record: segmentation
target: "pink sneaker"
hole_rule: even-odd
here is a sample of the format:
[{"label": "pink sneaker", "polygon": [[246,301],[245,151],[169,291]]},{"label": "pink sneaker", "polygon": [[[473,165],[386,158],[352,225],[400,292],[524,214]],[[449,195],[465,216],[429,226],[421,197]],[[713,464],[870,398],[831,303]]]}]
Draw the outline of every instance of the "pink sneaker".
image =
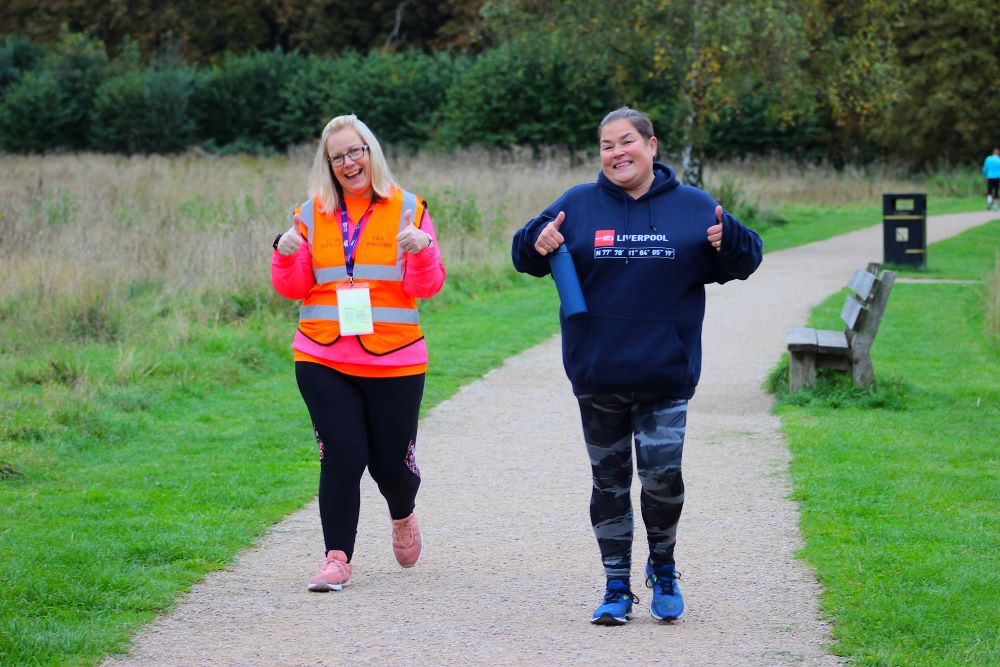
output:
[{"label": "pink sneaker", "polygon": [[415,565],[421,553],[422,543],[422,537],[420,529],[415,513],[411,513],[411,515],[401,520],[392,520],[392,541],[394,554],[397,561],[402,567],[407,568]]},{"label": "pink sneaker", "polygon": [[308,590],[316,592],[338,591],[351,583],[352,565],[348,563],[346,555],[343,551],[335,550],[330,550],[327,555],[322,570],[309,581]]}]

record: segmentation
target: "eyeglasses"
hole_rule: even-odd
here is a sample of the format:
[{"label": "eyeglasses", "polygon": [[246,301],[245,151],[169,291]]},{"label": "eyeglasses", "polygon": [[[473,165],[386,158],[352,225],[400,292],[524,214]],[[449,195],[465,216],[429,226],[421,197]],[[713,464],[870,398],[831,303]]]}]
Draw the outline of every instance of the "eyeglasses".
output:
[{"label": "eyeglasses", "polygon": [[344,154],[339,154],[328,157],[328,161],[332,166],[337,167],[343,166],[347,157],[356,162],[361,159],[365,152],[369,150],[369,145],[363,145],[360,147],[354,148],[348,151]]}]

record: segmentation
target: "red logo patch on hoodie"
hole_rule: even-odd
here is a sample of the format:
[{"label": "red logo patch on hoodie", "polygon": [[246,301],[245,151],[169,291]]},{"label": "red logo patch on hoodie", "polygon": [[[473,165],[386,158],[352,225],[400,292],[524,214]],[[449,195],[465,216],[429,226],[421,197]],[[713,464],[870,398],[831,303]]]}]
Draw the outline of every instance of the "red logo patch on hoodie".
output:
[{"label": "red logo patch on hoodie", "polygon": [[595,233],[595,238],[594,247],[598,247],[615,246],[615,230],[597,230]]}]

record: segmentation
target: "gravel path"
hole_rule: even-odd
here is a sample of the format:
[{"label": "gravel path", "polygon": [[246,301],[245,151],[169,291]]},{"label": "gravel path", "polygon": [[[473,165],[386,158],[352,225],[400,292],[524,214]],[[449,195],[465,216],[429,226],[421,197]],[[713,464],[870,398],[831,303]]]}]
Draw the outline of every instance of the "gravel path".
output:
[{"label": "gravel path", "polygon": [[[392,560],[388,514],[373,482],[365,476],[353,585],[338,593],[308,594],[304,585],[322,560],[322,540],[315,502],[290,516],[224,570],[210,575],[168,613],[139,632],[129,655],[104,665],[595,665],[609,662],[642,665],[838,665],[825,648],[830,630],[818,617],[818,585],[810,569],[793,555],[801,545],[797,507],[789,500],[788,453],[760,383],[783,351],[786,328],[802,325],[811,307],[844,285],[854,269],[882,257],[880,225],[800,248],[769,254],[749,281],[710,288],[704,335],[704,369],[698,393],[691,402],[684,468],[687,491],[676,553],[688,610],[678,623],[657,625],[646,612],[650,592],[640,586],[647,551],[638,510],[632,577],[641,600],[631,623],[623,627],[594,627],[587,621],[603,590],[603,574],[588,516],[590,478],[575,402],[561,367],[557,337],[515,357],[434,409],[421,425],[418,457],[424,481],[417,503],[426,545],[419,565],[404,571]],[[934,217],[928,221],[929,243],[997,217],[984,213]]]}]

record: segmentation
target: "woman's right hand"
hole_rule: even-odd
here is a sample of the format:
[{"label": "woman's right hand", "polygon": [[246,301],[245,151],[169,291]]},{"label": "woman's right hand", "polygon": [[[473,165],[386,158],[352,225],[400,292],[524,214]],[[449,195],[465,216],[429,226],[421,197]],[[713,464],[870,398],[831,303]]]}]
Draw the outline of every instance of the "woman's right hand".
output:
[{"label": "woman's right hand", "polygon": [[297,213],[294,217],[294,223],[292,227],[282,235],[278,243],[277,250],[282,256],[289,256],[297,252],[304,242],[303,237],[298,233],[299,225],[304,224]]},{"label": "woman's right hand", "polygon": [[545,226],[535,241],[534,248],[540,255],[545,256],[554,251],[564,242],[564,238],[559,229],[565,218],[564,212],[560,211],[556,217],[549,223]]}]

